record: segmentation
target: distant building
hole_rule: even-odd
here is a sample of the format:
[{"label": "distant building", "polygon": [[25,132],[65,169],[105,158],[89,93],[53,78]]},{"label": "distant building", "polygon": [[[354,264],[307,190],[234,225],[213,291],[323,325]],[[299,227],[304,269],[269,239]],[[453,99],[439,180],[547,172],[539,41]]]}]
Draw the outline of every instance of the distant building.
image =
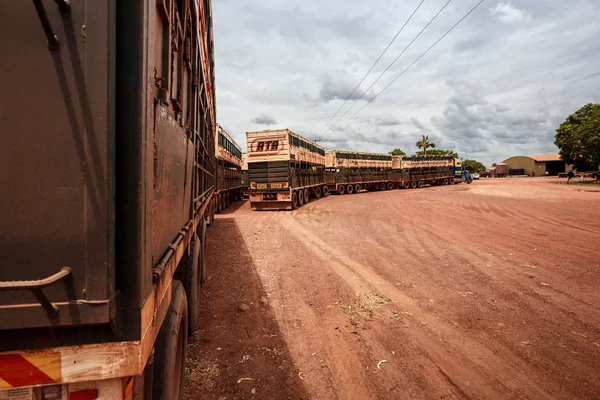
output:
[{"label": "distant building", "polygon": [[517,156],[506,159],[503,163],[506,164],[507,172],[508,176],[517,176],[521,175],[532,176],[545,176],[547,170],[549,175],[558,175],[559,173],[566,172],[568,168],[567,163],[562,160],[559,154],[547,154],[545,155]]}]

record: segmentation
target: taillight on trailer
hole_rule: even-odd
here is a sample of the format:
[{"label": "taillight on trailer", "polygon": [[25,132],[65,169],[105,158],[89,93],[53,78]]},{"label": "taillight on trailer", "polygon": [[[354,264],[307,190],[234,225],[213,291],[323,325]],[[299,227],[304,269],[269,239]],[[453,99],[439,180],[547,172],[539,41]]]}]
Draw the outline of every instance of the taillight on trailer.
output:
[{"label": "taillight on trailer", "polygon": [[256,186],[256,182],[251,182],[250,184],[250,188],[252,189],[256,189],[257,185]]},{"label": "taillight on trailer", "polygon": [[94,389],[90,390],[85,390],[73,392],[72,391],[69,395],[69,400],[94,400],[98,399],[98,391],[97,389]]}]

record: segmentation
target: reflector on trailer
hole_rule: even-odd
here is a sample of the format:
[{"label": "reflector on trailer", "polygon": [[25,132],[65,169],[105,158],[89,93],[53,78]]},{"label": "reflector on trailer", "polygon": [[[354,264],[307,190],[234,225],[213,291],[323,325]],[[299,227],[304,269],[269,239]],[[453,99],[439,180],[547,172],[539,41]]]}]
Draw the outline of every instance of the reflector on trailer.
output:
[{"label": "reflector on trailer", "polygon": [[98,390],[96,389],[93,389],[89,390],[85,390],[81,391],[71,392],[69,396],[69,400],[94,400],[98,399]]}]

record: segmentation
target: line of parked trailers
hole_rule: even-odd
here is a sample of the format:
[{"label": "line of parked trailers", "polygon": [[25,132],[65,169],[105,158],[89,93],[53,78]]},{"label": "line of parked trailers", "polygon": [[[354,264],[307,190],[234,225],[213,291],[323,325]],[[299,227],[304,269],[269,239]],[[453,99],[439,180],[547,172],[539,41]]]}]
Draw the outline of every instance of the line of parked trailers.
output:
[{"label": "line of parked trailers", "polygon": [[340,195],[358,193],[363,190],[372,191],[391,190],[397,188],[412,189],[427,186],[455,184],[463,182],[472,183],[471,178],[465,173],[460,160],[446,156],[393,156],[389,154],[334,150],[326,151],[322,146],[287,129],[247,132],[247,177],[249,197],[252,210],[291,210],[300,207],[311,199],[325,197],[332,193]]},{"label": "line of parked trailers", "polygon": [[7,150],[0,159],[0,181],[5,182],[0,204],[0,399],[182,399],[183,393],[187,337],[199,327],[200,291],[206,275],[206,234],[215,214],[241,196],[242,149],[216,124],[214,51],[211,0],[142,1],[41,1],[0,3],[0,14],[11,39],[3,41],[3,112],[0,117],[4,131],[16,133],[3,136]]},{"label": "line of parked trailers", "polygon": [[[207,275],[206,234],[216,212],[222,211],[250,185],[252,205],[293,207],[315,197],[360,183],[360,189],[399,180],[382,179],[387,159],[364,165],[326,167],[324,148],[288,130],[248,132],[248,167],[246,176],[240,147],[216,121],[212,2],[208,1],[41,1],[0,3],[4,26],[15,34],[5,42],[3,84],[8,100],[1,102],[5,112],[0,118],[5,132],[5,148],[11,148],[0,157],[0,181],[6,182],[0,204],[0,399],[182,399],[187,339],[199,326],[200,292]],[[435,181],[424,174],[415,184]],[[343,174],[358,167],[360,174]]]}]

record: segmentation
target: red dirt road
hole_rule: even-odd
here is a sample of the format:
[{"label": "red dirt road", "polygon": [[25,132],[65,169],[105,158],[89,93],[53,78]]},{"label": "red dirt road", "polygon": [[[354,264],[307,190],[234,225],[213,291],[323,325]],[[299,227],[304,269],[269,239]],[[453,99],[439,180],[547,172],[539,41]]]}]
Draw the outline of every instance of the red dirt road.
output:
[{"label": "red dirt road", "polygon": [[[209,234],[209,279],[205,296],[206,312],[196,341],[191,344],[187,398],[352,399],[430,399],[449,398],[506,399],[598,399],[600,395],[600,192],[586,187],[554,184],[546,179],[500,179],[451,186],[354,194],[314,200],[295,212],[252,212],[246,202],[218,217]],[[248,312],[237,311],[240,301],[252,306]],[[219,373],[210,374],[216,364]],[[253,379],[239,382],[240,377]]]}]

